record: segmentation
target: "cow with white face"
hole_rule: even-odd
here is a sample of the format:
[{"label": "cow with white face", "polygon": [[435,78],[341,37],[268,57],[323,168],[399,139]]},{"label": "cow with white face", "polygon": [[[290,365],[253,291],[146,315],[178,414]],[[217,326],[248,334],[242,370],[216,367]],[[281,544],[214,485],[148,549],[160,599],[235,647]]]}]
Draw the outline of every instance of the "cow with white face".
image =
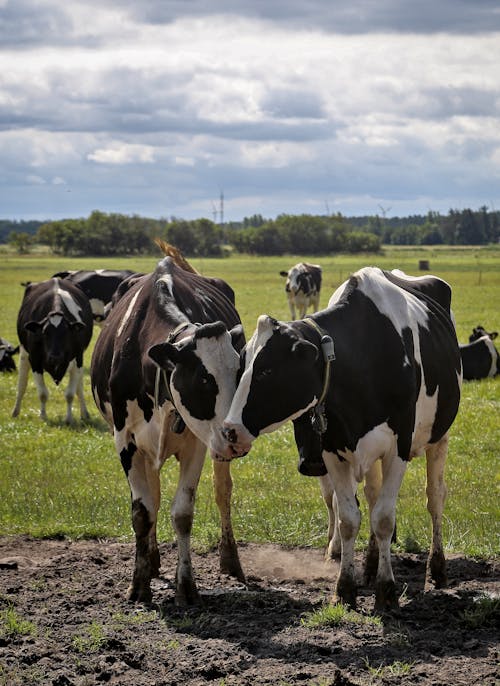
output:
[{"label": "cow with white face", "polygon": [[41,405],[40,413],[41,419],[46,419],[46,404],[48,397],[48,390],[45,384],[43,375],[46,371],[58,385],[69,369],[69,382],[65,395],[67,404],[66,423],[72,423],[72,404],[76,393],[79,400],[81,417],[85,419],[89,417],[84,398],[83,387],[83,355],[91,340],[93,323],[90,305],[86,296],[74,285],[58,278],[53,278],[46,281],[30,284],[26,287],[17,322],[17,329],[20,345],[19,373],[15,406],[12,413],[14,417],[19,415],[22,400],[26,390],[29,370],[31,366]]},{"label": "cow with white face", "polygon": [[[135,279],[111,310],[96,344],[91,365],[92,389],[97,406],[112,428],[116,449],[129,483],[132,505],[132,522],[136,539],[136,561],[128,597],[134,601],[151,601],[151,579],[159,575],[160,563],[156,534],[157,520],[160,502],[160,470],[168,457],[174,455],[179,463],[179,481],[171,509],[171,518],[178,545],[178,562],[176,576],[176,603],[189,604],[196,602],[198,594],[192,570],[190,541],[195,497],[207,447],[226,415],[235,389],[239,363],[239,352],[245,343],[240,320],[234,305],[234,293],[226,283],[183,269],[169,256],[158,263],[155,272]],[[228,462],[214,456],[214,477],[216,502],[220,510],[222,529],[220,548],[221,570],[244,580],[231,525],[230,504],[232,485]]]},{"label": "cow with white face", "polygon": [[[356,498],[356,484],[367,478],[366,493],[370,510],[373,539],[367,553],[366,572],[368,579],[376,572],[376,610],[397,606],[397,597],[390,556],[390,544],[395,522],[396,498],[409,461],[425,451],[427,460],[427,498],[434,531],[428,565],[430,575],[438,588],[446,584],[446,569],[442,544],[441,520],[446,492],[443,477],[449,430],[458,410],[461,380],[461,360],[450,310],[451,288],[441,280],[431,276],[421,280],[368,267],[355,274],[332,295],[328,308],[301,321],[284,323],[262,315],[244,353],[244,370],[222,430],[212,449],[228,457],[247,454],[258,435],[275,430],[286,421],[303,422],[301,433],[296,431],[296,441],[306,439],[314,460],[322,457],[336,494],[342,552],[335,598],[355,607],[354,543],[360,526],[360,513]],[[310,422],[307,430],[304,415]]]},{"label": "cow with white face", "polygon": [[318,311],[322,277],[322,268],[318,265],[302,262],[297,264],[287,271],[280,271],[280,275],[286,278],[285,291],[287,295],[292,320],[296,320],[296,308],[298,311],[300,319],[305,316],[307,309],[311,306],[314,312]]}]

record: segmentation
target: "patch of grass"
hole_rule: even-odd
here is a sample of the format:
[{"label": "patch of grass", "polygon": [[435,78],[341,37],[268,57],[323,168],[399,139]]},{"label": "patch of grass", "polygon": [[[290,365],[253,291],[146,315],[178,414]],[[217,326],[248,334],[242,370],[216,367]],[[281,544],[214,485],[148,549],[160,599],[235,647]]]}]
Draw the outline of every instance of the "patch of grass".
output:
[{"label": "patch of grass", "polygon": [[406,662],[396,661],[390,664],[382,664],[377,667],[371,665],[367,657],[364,661],[365,666],[370,675],[371,679],[375,681],[381,681],[388,677],[401,677],[409,674],[415,662]]},{"label": "patch of grass", "polygon": [[493,598],[483,595],[476,599],[473,605],[470,609],[465,610],[462,616],[462,621],[467,627],[476,628],[487,626],[498,626],[500,623],[500,597]]},{"label": "patch of grass", "polygon": [[98,653],[106,642],[106,633],[104,627],[95,621],[86,627],[84,634],[80,634],[73,637],[72,646],[75,651],[83,654]]},{"label": "patch of grass", "polygon": [[10,606],[0,611],[0,636],[12,638],[29,635],[34,636],[38,633],[35,624],[21,617],[13,606]]},{"label": "patch of grass", "polygon": [[310,613],[306,613],[301,620],[301,624],[307,628],[312,628],[335,627],[345,623],[364,624],[368,624],[376,626],[381,626],[383,621],[377,616],[367,616],[347,608],[343,603],[334,604],[326,604],[317,610]]}]

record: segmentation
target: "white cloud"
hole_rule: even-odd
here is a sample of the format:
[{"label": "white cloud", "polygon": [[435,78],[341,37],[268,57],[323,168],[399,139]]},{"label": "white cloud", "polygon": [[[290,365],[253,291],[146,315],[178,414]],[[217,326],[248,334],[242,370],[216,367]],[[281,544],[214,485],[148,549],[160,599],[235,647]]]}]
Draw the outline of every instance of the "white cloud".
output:
[{"label": "white cloud", "polygon": [[94,162],[102,164],[123,165],[137,163],[154,163],[154,148],[150,146],[138,145],[134,144],[116,143],[108,147],[97,149],[93,152],[88,154],[88,159]]}]

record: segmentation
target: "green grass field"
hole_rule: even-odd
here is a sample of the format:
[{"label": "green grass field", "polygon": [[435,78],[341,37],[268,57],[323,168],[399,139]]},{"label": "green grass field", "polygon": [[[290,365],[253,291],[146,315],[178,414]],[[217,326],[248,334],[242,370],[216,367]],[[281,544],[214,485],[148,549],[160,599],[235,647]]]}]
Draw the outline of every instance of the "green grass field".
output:
[{"label": "green grass field", "polygon": [[[46,379],[51,395],[47,405],[48,423],[39,420],[39,402],[31,379],[19,418],[13,420],[10,415],[14,403],[17,374],[0,376],[0,533],[48,536],[132,538],[128,487],[109,434],[94,405],[87,376],[85,387],[91,421],[68,427],[64,426],[65,406],[63,390]],[[459,415],[452,429],[447,473],[448,498],[445,510],[444,537],[447,550],[488,557],[499,553],[499,513],[500,379],[465,383]],[[244,541],[269,541],[292,545],[324,546],[326,539],[326,514],[316,479],[299,476],[291,424],[275,433],[259,438],[250,455],[233,463],[234,491],[233,512],[236,537]],[[460,341],[465,342],[472,328],[479,323],[490,329],[500,329],[500,248],[414,249],[387,249],[383,255],[306,258],[323,266],[322,306],[326,305],[330,294],[353,271],[365,265],[402,269],[410,274],[418,274],[418,260],[429,259],[431,272],[447,280],[453,288],[453,306]],[[205,275],[225,278],[235,290],[236,302],[248,337],[252,334],[258,315],[264,312],[281,319],[290,319],[284,292],[284,280],[277,273],[305,257],[301,256],[274,258],[234,256],[226,260],[192,259],[192,264]],[[38,253],[23,257],[0,251],[0,335],[16,342],[16,319],[23,292],[21,281],[45,279],[60,269],[111,267],[152,271],[157,258],[91,259],[57,258]],[[408,469],[397,506],[399,545],[407,551],[428,548],[430,524],[425,505],[425,462],[416,458]],[[198,548],[212,546],[219,538],[218,514],[211,484],[211,464],[207,459],[197,497],[193,539]],[[172,540],[169,509],[177,478],[177,467],[174,459],[167,461],[162,473],[163,508],[160,514],[159,539]],[[361,497],[364,516],[359,545],[366,543],[367,528],[364,501]],[[86,359],[87,372],[93,346],[99,332],[96,328]]]}]

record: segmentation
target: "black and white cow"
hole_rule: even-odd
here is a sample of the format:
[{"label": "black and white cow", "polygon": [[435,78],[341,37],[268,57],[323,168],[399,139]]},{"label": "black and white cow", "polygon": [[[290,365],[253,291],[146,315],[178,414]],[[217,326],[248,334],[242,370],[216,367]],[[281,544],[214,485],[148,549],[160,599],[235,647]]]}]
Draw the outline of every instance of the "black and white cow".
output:
[{"label": "black and white cow", "polygon": [[0,336],[0,372],[11,372],[16,370],[16,365],[13,356],[19,352],[19,346],[14,346],[8,341]]},{"label": "black and white cow", "polygon": [[[97,406],[113,430],[115,445],[130,486],[132,505],[132,522],[136,539],[136,561],[128,596],[130,600],[147,601],[151,600],[151,578],[159,575],[160,562],[156,534],[157,519],[160,502],[160,470],[168,456],[175,455],[180,468],[178,485],[171,508],[171,520],[178,542],[178,562],[176,576],[176,603],[189,604],[197,600],[198,594],[192,570],[190,542],[195,497],[207,447],[214,431],[218,431],[227,412],[235,389],[240,360],[239,353],[244,344],[243,330],[234,303],[234,293],[227,283],[184,270],[169,256],[160,261],[154,273],[139,277],[113,306],[96,343],[91,365],[92,389]],[[220,553],[221,570],[244,580],[232,531],[230,508],[232,484],[228,461],[214,460],[215,495],[222,522]]]},{"label": "black and white cow", "polygon": [[280,275],[287,278],[285,288],[291,313],[292,321],[296,319],[296,307],[300,318],[304,317],[309,306],[313,307],[314,312],[318,311],[322,277],[322,270],[320,266],[303,262],[297,264],[288,271],[280,271]]},{"label": "black and white cow", "polygon": [[460,352],[462,360],[464,380],[477,380],[494,377],[500,373],[500,357],[491,337],[487,334],[475,339],[471,342],[467,344],[460,344]]},{"label": "black and white cow", "polygon": [[451,287],[435,277],[414,278],[369,267],[358,271],[333,294],[326,309],[301,321],[284,323],[262,315],[244,353],[244,370],[221,432],[212,443],[212,450],[227,457],[247,454],[258,435],[275,430],[288,420],[304,421],[296,435],[315,462],[322,457],[336,493],[342,549],[340,571],[336,586],[336,599],[355,606],[354,544],[360,525],[360,513],[356,498],[356,485],[365,478],[372,533],[365,568],[368,581],[376,570],[376,610],[398,605],[390,554],[390,542],[394,527],[396,499],[409,460],[425,451],[427,460],[427,506],[432,518],[433,534],[428,566],[430,575],[438,588],[447,583],[441,526],[446,491],[443,476],[448,444],[448,431],[458,411],[461,380],[461,360],[450,309]]},{"label": "black and white cow", "polygon": [[12,414],[15,417],[19,415],[22,400],[26,390],[30,366],[31,367],[41,406],[40,415],[42,419],[46,419],[46,404],[48,397],[48,390],[45,384],[43,375],[46,371],[52,377],[56,384],[60,383],[67,371],[69,371],[69,381],[65,395],[67,404],[66,423],[72,423],[72,406],[75,394],[79,398],[81,418],[86,419],[88,415],[83,392],[83,355],[91,340],[93,323],[91,308],[88,299],[81,290],[71,283],[58,278],[52,278],[45,281],[30,284],[26,287],[17,320],[17,329],[20,345],[19,372],[15,405]]},{"label": "black and white cow", "polygon": [[135,273],[131,270],[126,269],[122,270],[100,269],[95,270],[84,270],[62,271],[53,275],[53,277],[64,279],[71,282],[84,292],[90,302],[95,323],[101,325],[104,320],[106,315],[105,310],[106,305],[111,302],[112,296],[121,282]]},{"label": "black and white cow", "polygon": [[484,336],[488,336],[491,340],[495,340],[498,335],[498,331],[487,332],[481,324],[476,327],[474,327],[472,332],[469,337],[469,343],[473,342]]}]

